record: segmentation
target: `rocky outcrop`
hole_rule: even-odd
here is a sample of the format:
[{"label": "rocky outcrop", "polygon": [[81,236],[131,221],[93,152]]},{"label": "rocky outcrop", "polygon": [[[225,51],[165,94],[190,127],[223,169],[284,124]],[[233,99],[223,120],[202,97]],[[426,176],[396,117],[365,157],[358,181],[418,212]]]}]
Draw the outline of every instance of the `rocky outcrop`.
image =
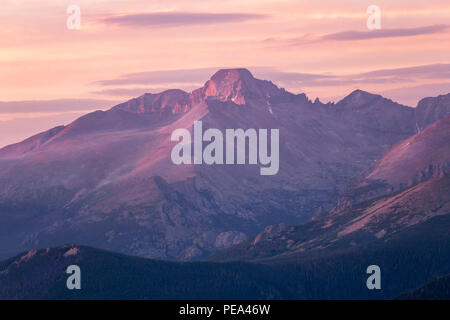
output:
[{"label": "rocky outcrop", "polygon": [[[193,259],[203,257],[220,248],[235,244],[258,233],[268,225],[295,224],[307,221],[319,212],[326,213],[357,176],[369,167],[393,145],[417,133],[415,110],[382,97],[358,90],[337,104],[312,103],[304,94],[295,95],[277,87],[269,81],[256,79],[245,69],[219,70],[203,87],[190,93],[179,90],[171,90],[156,94],[147,94],[107,110],[90,113],[69,124],[0,150],[0,256],[4,257],[29,248],[67,243],[78,243],[147,257],[177,259]],[[277,175],[261,176],[257,165],[174,165],[170,156],[174,143],[170,139],[171,133],[180,127],[192,131],[193,121],[202,120],[204,131],[209,128],[280,129],[280,167]]]}]

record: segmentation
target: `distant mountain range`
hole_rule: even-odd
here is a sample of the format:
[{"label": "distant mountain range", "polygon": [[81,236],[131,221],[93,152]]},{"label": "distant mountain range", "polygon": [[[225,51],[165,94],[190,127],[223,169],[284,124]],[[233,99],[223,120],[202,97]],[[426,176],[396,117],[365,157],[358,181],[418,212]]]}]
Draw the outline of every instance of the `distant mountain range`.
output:
[{"label": "distant mountain range", "polygon": [[[448,170],[448,121],[450,95],[423,99],[415,109],[401,105],[380,96],[357,90],[336,104],[311,101],[303,94],[294,95],[268,81],[255,79],[247,69],[219,70],[204,86],[190,93],[179,90],[170,90],[157,94],[147,94],[118,105],[109,110],[90,113],[65,126],[57,127],[0,150],[0,258],[6,258],[27,249],[74,243],[145,257],[184,260],[204,258],[217,251],[250,239],[267,226],[280,224],[295,225],[325,216],[331,210],[337,214],[322,222],[344,233],[362,228],[377,230],[378,238],[397,227],[372,227],[373,221],[385,215],[371,213],[382,200],[363,205],[351,215],[367,214],[363,224],[351,223],[343,210],[356,207],[360,202],[409,188],[407,193],[397,195],[402,202],[413,192],[421,194],[420,187],[431,192],[440,184],[448,186],[445,174]],[[280,171],[275,176],[260,176],[257,167],[249,165],[228,166],[190,165],[174,165],[169,157],[174,143],[169,140],[174,129],[184,128],[191,130],[195,120],[202,120],[204,129],[211,128],[263,128],[280,130]],[[426,213],[426,218],[440,214],[449,207],[445,207],[438,213]],[[441,201],[446,201],[445,195],[432,194]],[[410,225],[408,218],[398,224]]]},{"label": "distant mountain range", "polygon": [[[0,150],[0,259],[8,259],[0,263],[0,299],[77,299],[81,298],[182,299],[422,299],[448,298],[448,276],[450,269],[450,94],[421,100],[415,109],[401,105],[380,96],[357,90],[335,104],[309,100],[304,94],[295,95],[277,87],[272,82],[256,79],[245,69],[219,70],[204,86],[190,93],[179,90],[170,90],[157,94],[146,94],[104,111],[90,113],[65,126],[57,127]],[[204,129],[280,129],[280,167],[277,175],[261,176],[256,165],[175,165],[171,160],[171,132],[181,128],[193,131],[193,122],[201,120]],[[70,264],[78,264],[83,270],[83,290],[67,291],[65,269]],[[368,290],[365,284],[367,265],[378,264],[382,271],[382,290]],[[189,263],[147,259],[202,260]]]}]

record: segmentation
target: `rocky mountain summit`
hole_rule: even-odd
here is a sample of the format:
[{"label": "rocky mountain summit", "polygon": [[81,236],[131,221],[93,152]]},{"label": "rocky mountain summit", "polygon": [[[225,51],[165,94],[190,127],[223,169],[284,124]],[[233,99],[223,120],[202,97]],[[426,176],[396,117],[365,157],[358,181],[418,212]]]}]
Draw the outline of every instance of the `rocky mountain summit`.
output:
[{"label": "rocky mountain summit", "polygon": [[[155,94],[147,94],[118,105],[106,111],[97,111],[83,116],[66,126],[57,127],[0,150],[0,257],[7,257],[27,249],[69,243],[92,246],[146,257],[188,260],[199,258],[253,236],[269,225],[283,223],[289,225],[303,223],[332,209],[343,192],[353,186],[356,178],[364,174],[389,148],[423,130],[445,116],[447,105],[443,97],[429,98],[414,108],[401,105],[380,96],[357,90],[336,104],[310,101],[304,94],[292,94],[268,81],[256,79],[247,69],[219,70],[204,86],[190,93],[179,90],[170,90]],[[170,138],[173,131],[182,128],[192,131],[193,122],[201,120],[205,130],[212,127],[223,131],[230,128],[280,129],[280,166],[278,174],[271,176],[259,176],[259,166],[174,165],[170,156],[175,143]]]}]

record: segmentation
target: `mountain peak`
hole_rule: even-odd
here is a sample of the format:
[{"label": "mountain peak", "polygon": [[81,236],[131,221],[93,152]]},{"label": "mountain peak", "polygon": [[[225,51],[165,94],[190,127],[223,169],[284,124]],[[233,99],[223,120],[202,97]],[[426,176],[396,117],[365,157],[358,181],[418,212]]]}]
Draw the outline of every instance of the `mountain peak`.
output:
[{"label": "mountain peak", "polygon": [[240,80],[246,82],[250,82],[254,80],[256,80],[255,79],[249,70],[244,68],[236,68],[234,69],[221,69],[218,71],[211,77],[211,81],[213,81],[218,84],[227,84],[234,83]]},{"label": "mountain peak", "polygon": [[353,101],[351,102],[364,102],[372,100],[381,96],[364,91],[360,89],[356,89],[348,95],[345,99],[349,99]]},{"label": "mountain peak", "polygon": [[231,101],[240,105],[246,104],[246,97],[251,92],[259,91],[257,87],[256,80],[248,70],[243,68],[236,69],[222,69],[216,72],[205,85],[204,92],[205,97],[216,97],[222,101]]},{"label": "mountain peak", "polygon": [[347,106],[353,108],[358,108],[365,105],[372,104],[380,99],[385,99],[381,96],[376,94],[374,94],[358,89],[356,89],[337,103],[337,105],[345,107]]},{"label": "mountain peak", "polygon": [[132,99],[113,108],[114,109],[119,109],[139,114],[158,113],[179,113],[186,112],[190,107],[189,94],[179,89],[171,89],[155,94],[147,93],[137,98]]},{"label": "mountain peak", "polygon": [[244,68],[238,68],[234,69],[222,69],[216,72],[201,90],[202,95],[204,98],[213,97],[222,102],[230,101],[239,105],[245,105],[251,100],[257,99],[259,100],[263,99],[267,100],[271,96],[276,95],[280,93],[280,89],[270,82],[254,78],[250,71]]}]

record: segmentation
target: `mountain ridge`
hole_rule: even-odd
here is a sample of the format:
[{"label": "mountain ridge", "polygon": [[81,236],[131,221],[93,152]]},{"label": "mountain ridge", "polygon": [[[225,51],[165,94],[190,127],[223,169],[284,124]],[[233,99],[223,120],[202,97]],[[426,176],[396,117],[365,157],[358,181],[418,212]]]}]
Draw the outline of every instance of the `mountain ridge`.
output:
[{"label": "mountain ridge", "polygon": [[[29,250],[0,263],[0,299],[187,299],[262,299],[391,299],[420,286],[437,277],[448,274],[450,270],[448,233],[449,215],[431,219],[424,224],[411,227],[400,234],[388,237],[388,241],[380,241],[368,246],[349,247],[344,250],[307,257],[282,257],[277,260],[263,260],[251,262],[196,262],[186,263],[150,260],[72,244],[57,247]],[[382,290],[366,290],[366,267],[372,263],[378,264],[382,271]],[[66,281],[68,276],[65,272],[68,265],[79,265],[82,272],[81,282],[82,290],[67,290]],[[446,297],[445,292],[427,290],[427,298]],[[180,281],[185,285],[180,291]],[[427,243],[422,242],[426,236]],[[417,273],[418,268],[424,272]]]},{"label": "mountain ridge", "polygon": [[[341,194],[350,186],[353,179],[365,170],[391,146],[417,133],[416,115],[413,108],[400,105],[386,99],[376,98],[374,103],[366,103],[354,110],[311,101],[303,94],[295,95],[277,87],[268,81],[255,79],[245,71],[222,70],[202,88],[187,93],[176,90],[154,95],[145,95],[108,110],[88,114],[65,126],[33,139],[0,150],[0,238],[11,243],[8,247],[0,242],[0,256],[34,247],[71,242],[147,257],[187,260],[206,256],[214,251],[253,236],[269,224],[299,224],[331,209]],[[192,131],[193,121],[202,121],[204,129],[251,128],[280,129],[280,170],[276,176],[260,177],[257,166],[245,165],[240,166],[174,165],[169,155],[175,143],[170,141],[170,134],[180,127]],[[440,111],[422,121],[423,125],[442,115]],[[21,223],[25,220],[30,221],[26,226]],[[29,144],[38,147],[31,150]]]},{"label": "mountain ridge", "polygon": [[[352,203],[357,203],[397,191],[412,185],[422,182],[450,171],[450,145],[447,143],[450,136],[450,114],[417,134],[394,145],[380,158],[376,161],[368,171],[352,186],[342,195],[332,212],[337,212],[346,208],[351,207]],[[406,162],[409,166],[404,166]]]},{"label": "mountain ridge", "polygon": [[[304,93],[296,95],[278,88],[271,81],[256,79],[246,68],[238,68],[234,69],[220,69],[207,81],[203,87],[196,89],[189,93],[179,89],[170,89],[156,93],[146,93],[140,96],[114,106],[105,111],[95,111],[79,118],[83,118],[90,115],[99,117],[101,115],[112,111],[121,110],[139,114],[149,114],[158,113],[160,117],[165,113],[179,114],[188,112],[193,104],[211,97],[214,97],[223,102],[232,102],[238,105],[242,105],[246,103],[244,95],[249,93],[252,98],[269,100],[281,95],[286,95],[290,98],[299,97],[306,101],[310,101]],[[349,104],[360,106],[370,104],[371,101],[378,100],[382,100],[393,101],[376,94],[374,94],[360,89],[356,89],[336,103],[331,103],[323,104],[317,98],[314,104],[318,105],[341,108],[339,107],[345,107]],[[3,149],[9,149],[13,146],[32,138],[41,135],[46,132],[51,132],[62,127],[66,128],[69,126],[58,126],[47,131],[35,135],[28,138],[23,141],[6,146],[0,149],[0,155]],[[418,104],[418,108],[429,109],[433,109],[428,100],[433,98],[423,98]],[[259,92],[258,83],[269,90],[275,95],[265,94]],[[450,94],[437,97],[439,99],[450,99]],[[413,110],[417,109],[400,104],[397,105]],[[436,121],[434,118],[428,122],[432,123]],[[73,123],[78,122],[77,118]],[[440,110],[438,112],[442,113],[444,111]],[[428,113],[432,112],[428,109]]]}]

